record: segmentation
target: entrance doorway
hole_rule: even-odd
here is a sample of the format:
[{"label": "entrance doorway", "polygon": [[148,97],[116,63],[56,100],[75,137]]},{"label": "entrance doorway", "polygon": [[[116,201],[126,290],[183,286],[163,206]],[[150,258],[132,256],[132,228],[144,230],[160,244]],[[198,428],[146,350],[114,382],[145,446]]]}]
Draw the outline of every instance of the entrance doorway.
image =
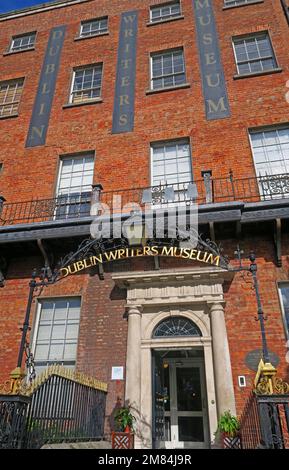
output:
[{"label": "entrance doorway", "polygon": [[153,405],[153,414],[154,444],[155,448],[209,448],[209,436],[205,378],[203,350],[199,349],[191,349],[189,350],[153,350],[153,392],[154,396]]}]

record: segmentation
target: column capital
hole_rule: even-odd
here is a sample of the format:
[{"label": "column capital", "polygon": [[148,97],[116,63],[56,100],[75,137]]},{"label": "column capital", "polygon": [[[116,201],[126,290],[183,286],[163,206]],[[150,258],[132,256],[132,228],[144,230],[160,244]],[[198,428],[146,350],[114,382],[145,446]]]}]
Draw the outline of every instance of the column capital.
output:
[{"label": "column capital", "polygon": [[134,304],[132,305],[126,305],[126,311],[128,316],[133,315],[139,315],[141,316],[143,308],[143,306],[141,305]]},{"label": "column capital", "polygon": [[210,311],[211,313],[215,311],[224,311],[224,308],[226,303],[227,302],[218,300],[219,301],[212,302],[208,302],[208,307],[209,305]]}]

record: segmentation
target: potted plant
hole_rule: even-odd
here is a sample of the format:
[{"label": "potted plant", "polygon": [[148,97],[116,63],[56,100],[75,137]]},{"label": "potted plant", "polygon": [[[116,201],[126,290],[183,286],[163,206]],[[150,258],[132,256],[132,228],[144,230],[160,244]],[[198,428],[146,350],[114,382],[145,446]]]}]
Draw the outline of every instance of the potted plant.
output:
[{"label": "potted plant", "polygon": [[223,413],[220,417],[218,423],[217,431],[214,435],[218,435],[221,437],[222,447],[225,448],[241,448],[239,432],[240,430],[240,423],[237,417],[231,414],[230,410]]},{"label": "potted plant", "polygon": [[114,419],[115,425],[115,429],[112,433],[112,449],[129,449],[133,448],[134,434],[133,435],[134,430],[134,426],[135,418],[131,412],[130,406],[118,408],[115,414]]}]

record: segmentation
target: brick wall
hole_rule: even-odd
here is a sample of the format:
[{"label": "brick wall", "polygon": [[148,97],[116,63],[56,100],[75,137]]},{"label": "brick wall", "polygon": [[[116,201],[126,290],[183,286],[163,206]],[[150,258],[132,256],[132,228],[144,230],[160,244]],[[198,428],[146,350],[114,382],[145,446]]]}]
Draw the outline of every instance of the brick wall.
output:
[{"label": "brick wall", "polygon": [[[212,169],[215,177],[226,176],[231,168],[237,177],[255,175],[247,131],[251,127],[288,122],[288,104],[285,99],[289,63],[287,51],[288,26],[280,2],[269,0],[245,7],[223,10],[223,0],[214,1],[215,14],[232,117],[209,122],[205,119],[192,0],[181,0],[184,19],[147,27],[149,5],[160,2],[150,0],[120,1],[98,0],[8,20],[1,23],[0,52],[6,52],[12,35],[37,30],[36,50],[16,54],[0,55],[0,80],[25,76],[25,83],[18,117],[1,120],[1,138],[0,161],[5,164],[1,176],[1,192],[9,202],[41,197],[52,197],[55,193],[59,156],[80,151],[96,150],[94,182],[101,182],[106,190],[124,187],[138,187],[150,183],[149,145],[152,141],[190,136],[192,149],[194,179],[201,179],[201,170]],[[135,128],[133,133],[111,135],[120,14],[133,8],[139,9],[139,29],[138,33],[135,117]],[[38,148],[24,148],[41,68],[49,34],[52,27],[66,23],[67,29],[53,103],[46,145]],[[236,72],[231,36],[264,29],[269,30],[279,65],[284,72],[237,80],[232,79]],[[184,46],[187,78],[190,88],[149,95],[145,93],[149,86],[149,52],[172,48],[177,46]],[[63,105],[67,103],[71,77],[72,67],[103,61],[104,67],[102,94],[103,103],[63,109]],[[74,41],[79,31],[80,21],[104,15],[109,15],[109,35]]]},{"label": "brick wall", "polygon": [[[109,383],[109,390],[107,404],[107,417],[109,417],[116,402],[117,396],[124,400],[124,382],[111,381],[111,366],[125,366],[126,355],[127,322],[125,315],[126,291],[116,288],[111,278],[111,268],[107,266],[104,280],[100,280],[94,271],[80,275],[73,275],[50,287],[41,292],[40,298],[47,297],[78,295],[82,297],[81,315],[77,359],[77,369]],[[256,321],[257,313],[256,297],[249,277],[237,272],[232,281],[224,285],[226,305],[225,312],[238,414],[243,409],[245,398],[252,388],[255,373],[246,366],[245,359],[247,353],[261,347],[260,324]],[[276,282],[289,279],[289,263],[287,254],[282,257],[283,265],[280,269],[275,266],[272,240],[254,237],[242,241],[242,245],[246,252],[257,248],[258,277],[260,285],[260,293],[265,315],[268,319],[265,324],[269,349],[279,356],[278,376],[289,380],[289,367],[285,359],[287,348]],[[0,383],[8,377],[10,371],[15,367],[20,339],[19,329],[23,321],[28,293],[29,273],[39,260],[31,258],[19,260],[10,267],[5,288],[0,290],[0,301],[2,316],[2,345],[0,353]],[[129,264],[129,270],[153,270],[152,259],[139,259]],[[160,260],[162,269],[189,267],[189,262],[164,258]],[[224,251],[233,257],[235,242],[224,242]],[[246,375],[247,388],[240,388],[238,384],[238,375]],[[289,237],[284,238],[284,253],[288,253]],[[34,303],[30,325],[34,325],[35,303]]]},{"label": "brick wall", "polygon": [[[181,0],[184,19],[147,27],[149,5],[160,2],[156,0],[93,0],[82,4],[21,17],[1,22],[0,49],[0,81],[25,76],[25,83],[19,111],[19,117],[0,120],[1,145],[0,160],[4,165],[0,178],[0,190],[8,202],[54,196],[60,155],[89,150],[96,151],[94,182],[101,182],[106,190],[117,188],[137,187],[150,184],[150,142],[179,137],[189,137],[191,142],[194,178],[199,179],[203,169],[212,169],[214,177],[226,176],[231,168],[236,176],[255,176],[247,128],[288,122],[288,104],[285,99],[286,88],[285,84],[288,79],[288,26],[279,1],[270,0],[240,8],[222,10],[223,0],[214,1],[215,14],[231,111],[230,118],[210,122],[205,119],[192,0]],[[82,296],[82,307],[77,366],[81,370],[109,382],[107,416],[109,416],[118,395],[123,398],[123,384],[110,381],[111,365],[125,365],[127,321],[123,318],[125,302],[124,293],[116,290],[110,274],[106,273],[104,282],[87,273],[70,277],[42,293],[47,296],[78,294]],[[246,352],[261,346],[259,323],[255,321],[256,309],[254,293],[238,273],[232,283],[226,286],[226,318],[238,409],[240,413],[254,376],[244,363]],[[138,36],[135,115],[134,133],[111,135],[120,14],[133,8],[140,10]],[[28,257],[11,260],[5,288],[0,290],[2,336],[0,356],[0,382],[7,378],[9,373],[16,365],[21,326],[25,312],[30,274],[33,267],[42,265],[42,260]],[[268,319],[266,325],[269,347],[281,358],[280,375],[285,377],[289,367],[285,361],[286,347],[276,283],[289,278],[288,235],[283,242],[283,268],[275,267],[272,240],[252,238],[245,243],[246,251],[257,246],[261,296]],[[47,41],[51,28],[66,23],[67,28],[45,147],[24,148]],[[234,80],[236,70],[231,42],[231,36],[269,29],[281,73]],[[146,95],[149,84],[149,53],[178,46],[184,46],[187,79],[190,88]],[[104,61],[102,103],[62,109],[68,98],[72,67]],[[109,15],[109,35],[76,41],[80,20]],[[12,55],[2,55],[7,49],[12,35],[38,30],[35,50]],[[247,376],[248,388],[240,389],[237,383],[237,375]],[[153,269],[149,261],[139,261],[138,269]],[[162,268],[174,267],[174,260],[162,260]],[[227,248],[232,257],[235,242],[230,241]]]}]

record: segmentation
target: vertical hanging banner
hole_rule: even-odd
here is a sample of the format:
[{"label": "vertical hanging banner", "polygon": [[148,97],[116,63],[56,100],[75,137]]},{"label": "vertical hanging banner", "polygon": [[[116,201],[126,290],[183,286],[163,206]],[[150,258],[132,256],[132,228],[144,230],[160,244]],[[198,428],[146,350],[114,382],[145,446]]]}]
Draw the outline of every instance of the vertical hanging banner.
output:
[{"label": "vertical hanging banner", "polygon": [[138,25],[138,11],[130,11],[122,14],[119,37],[118,56],[116,79],[112,132],[113,134],[129,132],[133,130],[134,126],[134,113],[135,91],[136,65],[136,49]]},{"label": "vertical hanging banner", "polygon": [[45,145],[50,116],[51,109],[54,95],[60,60],[61,52],[65,36],[66,26],[60,26],[52,29],[50,34],[42,68],[37,92],[35,100],[29,129],[25,147],[32,147]]},{"label": "vertical hanging banner", "polygon": [[230,117],[230,110],[227,93],[224,72],[221,60],[220,51],[217,32],[212,3],[212,0],[192,0],[194,9],[199,55],[205,106],[207,120],[215,120]]}]

